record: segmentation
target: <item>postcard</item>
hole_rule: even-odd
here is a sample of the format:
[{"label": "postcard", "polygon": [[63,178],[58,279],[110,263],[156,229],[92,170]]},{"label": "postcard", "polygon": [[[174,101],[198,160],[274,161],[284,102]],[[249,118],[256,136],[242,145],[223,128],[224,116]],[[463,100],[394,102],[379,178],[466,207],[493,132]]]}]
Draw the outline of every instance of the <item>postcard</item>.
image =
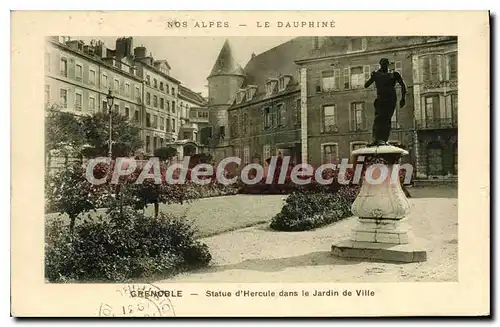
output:
[{"label": "postcard", "polygon": [[19,317],[287,317],[490,316],[490,221],[489,112],[490,32],[488,11],[99,11],[13,11],[12,16],[12,127],[11,315]]}]

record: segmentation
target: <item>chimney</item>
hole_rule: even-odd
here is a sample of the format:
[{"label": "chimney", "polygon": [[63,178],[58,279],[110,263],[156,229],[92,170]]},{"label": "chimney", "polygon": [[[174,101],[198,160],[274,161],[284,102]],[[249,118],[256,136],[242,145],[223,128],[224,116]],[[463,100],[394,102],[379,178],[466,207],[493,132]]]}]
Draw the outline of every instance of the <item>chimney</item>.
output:
[{"label": "chimney", "polygon": [[127,57],[131,57],[133,54],[133,48],[134,50],[133,43],[133,39],[132,37],[128,37],[125,42],[126,45],[125,50],[125,54],[123,54]]},{"label": "chimney", "polygon": [[251,57],[252,61],[256,56],[256,54],[252,52]]},{"label": "chimney", "polygon": [[107,57],[106,56],[107,50],[103,42],[102,41],[98,41],[96,47],[95,46],[96,51],[96,55],[101,58]]},{"label": "chimney", "polygon": [[142,46],[138,47],[137,46],[134,50],[134,56],[137,58],[145,58],[146,56],[146,47]]},{"label": "chimney", "polygon": [[125,38],[118,38],[117,40],[116,38],[115,56],[118,58],[123,58],[126,54],[126,46],[127,46]]}]

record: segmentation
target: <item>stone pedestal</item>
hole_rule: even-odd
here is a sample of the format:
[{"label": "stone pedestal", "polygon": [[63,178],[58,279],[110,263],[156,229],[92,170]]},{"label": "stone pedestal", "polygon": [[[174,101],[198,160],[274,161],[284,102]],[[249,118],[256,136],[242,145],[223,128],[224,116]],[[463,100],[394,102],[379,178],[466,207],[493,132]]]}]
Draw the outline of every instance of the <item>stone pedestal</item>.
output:
[{"label": "stone pedestal", "polygon": [[358,219],[350,240],[346,240],[332,246],[332,253],[338,257],[401,262],[411,262],[426,261],[426,251],[420,247],[419,240],[415,239],[408,227],[406,220],[410,209],[410,205],[401,187],[398,171],[398,164],[401,157],[408,154],[406,150],[389,145],[357,149],[351,154],[358,164],[366,163],[366,168],[361,188],[358,196],[352,205],[351,211]]}]

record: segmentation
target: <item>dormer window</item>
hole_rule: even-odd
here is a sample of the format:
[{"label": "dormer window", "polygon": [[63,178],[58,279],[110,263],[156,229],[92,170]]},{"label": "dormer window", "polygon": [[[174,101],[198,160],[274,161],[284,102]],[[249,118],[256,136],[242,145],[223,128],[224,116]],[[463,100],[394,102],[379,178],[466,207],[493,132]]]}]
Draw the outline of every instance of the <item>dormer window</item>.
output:
[{"label": "dormer window", "polygon": [[285,90],[289,83],[292,77],[291,75],[284,75],[279,78],[279,91],[281,91]]},{"label": "dormer window", "polygon": [[245,94],[245,90],[243,89],[241,89],[237,92],[236,97],[236,101],[238,104],[242,102]]},{"label": "dormer window", "polygon": [[277,82],[278,84],[278,79],[269,79],[266,84],[266,94],[269,95],[273,93],[276,88]]},{"label": "dormer window", "polygon": [[246,99],[247,101],[251,101],[256,92],[257,88],[257,86],[253,85],[249,86],[248,86],[246,90]]}]

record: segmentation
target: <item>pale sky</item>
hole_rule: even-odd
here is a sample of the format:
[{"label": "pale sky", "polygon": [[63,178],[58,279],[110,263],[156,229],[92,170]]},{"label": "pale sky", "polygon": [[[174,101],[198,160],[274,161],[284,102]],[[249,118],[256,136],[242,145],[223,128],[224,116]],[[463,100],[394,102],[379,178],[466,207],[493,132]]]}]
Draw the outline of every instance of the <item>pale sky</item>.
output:
[{"label": "pale sky", "polygon": [[[172,68],[171,75],[175,78],[179,79],[182,83],[196,92],[202,92],[205,97],[207,94],[207,83],[206,78],[209,74],[212,68],[226,38],[229,40],[236,61],[243,67],[250,60],[252,52],[258,54],[263,52],[291,39],[291,37],[250,36],[246,37],[146,37],[133,36],[134,42],[134,47],[141,46],[146,46],[148,54],[152,53],[155,60],[166,59]],[[108,48],[115,49],[115,42],[118,37],[72,37],[72,39],[82,39],[87,43],[93,39],[102,40]]]}]

